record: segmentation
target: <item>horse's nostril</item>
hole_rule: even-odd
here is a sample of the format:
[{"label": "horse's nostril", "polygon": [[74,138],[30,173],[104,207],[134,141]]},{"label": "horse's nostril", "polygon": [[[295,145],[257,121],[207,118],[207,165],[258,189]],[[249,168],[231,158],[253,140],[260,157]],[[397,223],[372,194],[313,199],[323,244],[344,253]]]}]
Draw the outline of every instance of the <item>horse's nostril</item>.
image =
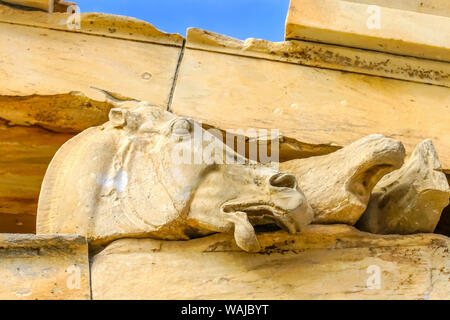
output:
[{"label": "horse's nostril", "polygon": [[297,187],[297,182],[296,178],[292,175],[288,174],[278,173],[270,178],[269,182],[271,186],[275,187],[284,188],[289,188],[296,189]]}]

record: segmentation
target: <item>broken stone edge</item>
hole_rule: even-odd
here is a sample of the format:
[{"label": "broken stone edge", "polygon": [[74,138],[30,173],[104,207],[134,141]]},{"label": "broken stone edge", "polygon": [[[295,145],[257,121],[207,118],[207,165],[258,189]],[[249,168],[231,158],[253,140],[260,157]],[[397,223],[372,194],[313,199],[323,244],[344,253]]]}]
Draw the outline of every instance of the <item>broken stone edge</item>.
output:
[{"label": "broken stone edge", "polygon": [[182,47],[184,42],[184,37],[178,34],[165,33],[159,30],[150,23],[134,18],[123,16],[100,13],[81,13],[80,23],[81,21],[80,29],[69,29],[66,24],[71,16],[69,13],[55,13],[51,14],[41,11],[27,11],[0,4],[0,23],[7,23],[25,26],[38,27],[62,31],[96,35],[120,39],[146,42],[173,46]]},{"label": "broken stone edge", "polygon": [[187,33],[186,48],[257,58],[321,68],[385,77],[416,82],[450,87],[450,64],[443,62],[412,57],[407,57],[384,53],[334,45],[297,40],[290,40],[282,42],[272,42],[264,40],[251,38],[244,41],[201,29],[195,28],[188,28]]}]

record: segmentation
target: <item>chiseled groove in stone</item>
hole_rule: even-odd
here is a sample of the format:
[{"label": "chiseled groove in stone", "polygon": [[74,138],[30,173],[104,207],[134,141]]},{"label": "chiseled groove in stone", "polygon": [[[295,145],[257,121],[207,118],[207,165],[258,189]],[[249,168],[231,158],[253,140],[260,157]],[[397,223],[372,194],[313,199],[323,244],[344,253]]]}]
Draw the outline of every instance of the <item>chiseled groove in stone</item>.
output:
[{"label": "chiseled groove in stone", "polygon": [[181,48],[181,50],[179,54],[179,58],[177,63],[172,85],[171,90],[169,94],[169,97],[166,110],[171,113],[171,108],[174,94],[175,92],[179,74],[180,70],[183,60],[184,54],[186,47],[186,40],[183,40],[183,44]]},{"label": "chiseled groove in stone", "polygon": [[178,34],[170,34],[159,30],[149,23],[135,18],[99,13],[81,13],[81,30],[72,30],[68,28],[65,23],[70,16],[68,13],[57,13],[49,14],[45,12],[35,11],[26,11],[10,7],[0,3],[0,23],[5,23],[32,27],[43,28],[58,31],[70,32],[126,40],[151,43],[179,47],[183,46],[184,37]]},{"label": "chiseled groove in stone", "polygon": [[244,41],[196,28],[189,28],[187,32],[186,48],[264,59],[327,69],[348,71],[355,73],[371,75],[450,87],[450,64],[443,62],[362,49],[315,42],[311,42],[295,39],[282,42],[272,42],[264,40],[250,38]]}]

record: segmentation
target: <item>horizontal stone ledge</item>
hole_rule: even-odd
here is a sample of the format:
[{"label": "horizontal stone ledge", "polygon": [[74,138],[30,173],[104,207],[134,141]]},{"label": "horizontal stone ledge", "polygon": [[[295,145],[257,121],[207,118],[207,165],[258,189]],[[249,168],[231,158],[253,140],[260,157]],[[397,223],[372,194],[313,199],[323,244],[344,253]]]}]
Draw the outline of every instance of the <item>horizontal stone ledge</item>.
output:
[{"label": "horizontal stone ledge", "polygon": [[362,3],[370,5],[375,5],[397,9],[429,14],[447,16],[445,17],[450,17],[450,2],[447,0],[394,0],[396,1],[390,0],[345,0],[351,2]]},{"label": "horizontal stone ledge", "polygon": [[[285,38],[323,42],[351,47],[367,49],[397,54],[450,62],[450,32],[439,32],[439,30],[450,30],[450,18],[443,16],[433,15],[384,7],[373,8],[366,4],[336,0],[291,0],[290,6],[286,22]],[[372,23],[372,17],[377,19]]]},{"label": "horizontal stone ledge", "polygon": [[243,41],[216,33],[196,28],[188,28],[186,48],[211,51],[271,60],[298,64],[308,66],[339,70],[378,76],[450,87],[450,64],[444,62],[401,56],[385,53],[326,44],[296,40],[280,42],[272,42],[264,40],[251,38]]},{"label": "horizontal stone ledge", "polygon": [[[450,238],[445,236],[431,233],[424,233],[409,235],[381,235],[360,231],[352,226],[341,224],[311,224],[298,234],[291,234],[284,231],[266,232],[258,233],[257,236],[262,248],[258,254],[267,254],[319,249],[344,249],[370,247],[429,246],[446,247],[450,245]],[[212,235],[186,241],[172,241],[148,239],[129,239],[115,240],[97,256],[102,256],[117,253],[127,253],[135,250],[140,251],[141,243],[153,247],[154,252],[173,252],[177,251],[188,252],[216,253],[220,252],[241,253],[250,256],[254,254],[245,252],[237,246],[232,235],[224,233],[219,233]]]},{"label": "horizontal stone ledge", "polygon": [[[4,0],[3,2],[17,6],[22,7],[38,9],[48,11],[52,11],[54,10],[55,0]],[[59,0],[56,1],[59,2]]]},{"label": "horizontal stone ledge", "polygon": [[[431,299],[448,298],[450,291],[448,285],[450,269],[448,248],[450,241],[447,237],[431,234],[421,234],[409,236],[379,236],[361,232],[349,226],[337,225],[313,225],[300,234],[292,235],[282,232],[259,234],[258,238],[264,250],[256,254],[244,253],[235,244],[231,235],[221,234],[188,241],[162,241],[147,239],[126,239],[115,241],[92,259],[92,289],[93,299],[379,299]],[[373,273],[379,272],[379,282],[369,282]]]},{"label": "horizontal stone ledge", "polygon": [[90,299],[88,245],[83,237],[66,235],[52,236],[21,235],[13,234],[0,234],[0,275],[2,279],[0,283],[0,299],[12,300],[25,299],[29,300],[66,299]]},{"label": "horizontal stone ledge", "polygon": [[66,12],[70,6],[76,3],[72,1],[58,0],[3,0],[3,2],[11,4],[20,8],[31,9],[38,9],[46,11],[51,13],[54,12]]},{"label": "horizontal stone ledge", "polygon": [[101,13],[81,13],[79,21],[80,22],[79,29],[74,26],[68,27],[66,22],[74,21],[69,13],[56,13],[50,14],[46,12],[38,11],[27,11],[0,4],[0,22],[7,23],[31,26],[31,27],[46,28],[56,30],[103,36],[128,40],[140,41],[182,47],[184,39],[181,35],[166,33],[159,30],[149,23],[135,18]]}]

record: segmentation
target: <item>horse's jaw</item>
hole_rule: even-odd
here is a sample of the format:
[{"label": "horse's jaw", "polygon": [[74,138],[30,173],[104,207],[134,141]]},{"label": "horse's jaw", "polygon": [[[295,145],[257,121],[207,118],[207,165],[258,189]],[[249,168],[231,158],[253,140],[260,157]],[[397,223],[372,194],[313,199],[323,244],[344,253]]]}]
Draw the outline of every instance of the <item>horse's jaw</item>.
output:
[{"label": "horse's jaw", "polygon": [[272,201],[262,200],[248,201],[236,199],[225,202],[220,208],[220,212],[223,217],[234,226],[234,237],[237,245],[242,249],[248,252],[257,252],[262,250],[256,235],[255,227],[262,226],[276,226],[293,234],[301,231],[306,225],[310,224],[313,218],[313,213],[311,208],[307,203],[300,191],[296,195],[294,190],[284,190],[284,193],[289,193],[290,198],[288,206],[283,196],[270,200]]}]

